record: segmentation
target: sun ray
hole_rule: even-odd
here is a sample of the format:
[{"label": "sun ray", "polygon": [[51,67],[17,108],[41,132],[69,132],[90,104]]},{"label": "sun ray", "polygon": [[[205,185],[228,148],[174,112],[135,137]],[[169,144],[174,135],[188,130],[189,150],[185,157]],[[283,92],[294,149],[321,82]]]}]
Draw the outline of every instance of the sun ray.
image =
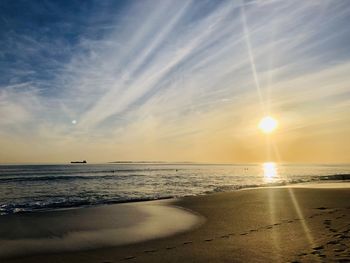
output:
[{"label": "sun ray", "polygon": [[254,57],[251,45],[251,43],[249,31],[247,24],[247,22],[246,13],[244,8],[244,4],[242,4],[241,7],[241,16],[244,34],[245,41],[249,58],[250,65],[256,89],[259,98],[260,104],[262,110],[266,115],[266,109],[263,98],[261,90],[260,82],[257,73],[256,66]]},{"label": "sun ray", "polygon": [[[299,221],[302,227],[306,237],[310,246],[311,247],[315,246],[315,244],[314,239],[310,230],[309,226],[308,226],[303,213],[301,209],[298,201],[296,197],[292,188],[288,188],[288,191],[293,204],[295,210],[299,219],[301,219]],[[270,142],[274,151],[276,158],[278,161],[278,163],[281,163],[282,159],[277,146],[275,143],[276,142]]]}]

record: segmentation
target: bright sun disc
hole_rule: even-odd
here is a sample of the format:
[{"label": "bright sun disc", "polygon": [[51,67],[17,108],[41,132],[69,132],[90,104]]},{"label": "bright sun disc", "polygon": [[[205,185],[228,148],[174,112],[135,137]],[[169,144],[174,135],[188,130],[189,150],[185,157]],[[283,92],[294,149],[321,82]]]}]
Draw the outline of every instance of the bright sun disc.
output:
[{"label": "bright sun disc", "polygon": [[276,129],[277,127],[277,121],[273,118],[269,116],[265,116],[267,117],[262,118],[260,122],[258,127],[265,133],[270,133]]}]

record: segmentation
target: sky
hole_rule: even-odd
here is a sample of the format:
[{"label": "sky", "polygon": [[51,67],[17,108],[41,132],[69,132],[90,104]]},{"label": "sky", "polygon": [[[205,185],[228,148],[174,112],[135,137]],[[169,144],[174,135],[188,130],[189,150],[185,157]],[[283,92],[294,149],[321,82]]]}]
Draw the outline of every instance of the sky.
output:
[{"label": "sky", "polygon": [[[0,8],[0,163],[61,163],[85,159],[89,162],[128,161],[176,161],[250,163],[271,161],[309,163],[350,163],[350,4],[348,0],[330,1],[212,1],[167,0],[121,1],[43,1],[20,1],[1,0]],[[263,134],[258,128],[259,120],[268,114],[278,120],[278,129],[269,135]]]}]

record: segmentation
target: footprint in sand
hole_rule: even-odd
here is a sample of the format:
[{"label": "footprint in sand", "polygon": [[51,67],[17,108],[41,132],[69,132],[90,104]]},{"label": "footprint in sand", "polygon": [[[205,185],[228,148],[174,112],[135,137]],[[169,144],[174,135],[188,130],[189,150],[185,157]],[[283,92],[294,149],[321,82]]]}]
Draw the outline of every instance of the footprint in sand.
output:
[{"label": "footprint in sand", "polygon": [[177,248],[175,246],[173,247],[166,247],[167,250],[171,250]]},{"label": "footprint in sand", "polygon": [[315,209],[321,210],[325,210],[329,208],[326,207],[319,207]]},{"label": "footprint in sand", "polygon": [[320,246],[314,247],[313,250],[319,250],[324,249],[324,246],[322,245]]},{"label": "footprint in sand", "polygon": [[328,241],[327,244],[329,245],[332,244],[330,245],[338,244],[338,241],[336,240],[330,240],[332,241]]},{"label": "footprint in sand", "polygon": [[345,217],[347,215],[343,215],[336,217],[336,219],[341,219]]},{"label": "footprint in sand", "polygon": [[129,260],[137,258],[134,256],[128,256],[130,257],[125,257],[124,260]]},{"label": "footprint in sand", "polygon": [[339,238],[343,235],[339,233],[338,233],[336,234],[334,234],[333,237]]},{"label": "footprint in sand", "polygon": [[331,223],[332,221],[328,219],[327,219],[325,220],[324,220],[323,224],[327,225],[327,226],[331,225]]},{"label": "footprint in sand", "polygon": [[318,250],[311,252],[311,254],[316,255],[322,254],[321,253],[321,251],[316,251]]}]

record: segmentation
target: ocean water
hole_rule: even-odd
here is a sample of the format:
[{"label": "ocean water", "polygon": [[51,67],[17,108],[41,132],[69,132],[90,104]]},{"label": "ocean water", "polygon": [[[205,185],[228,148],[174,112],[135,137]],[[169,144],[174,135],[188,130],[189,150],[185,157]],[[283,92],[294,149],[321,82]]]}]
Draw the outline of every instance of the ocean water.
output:
[{"label": "ocean water", "polygon": [[151,200],[165,198],[204,194],[213,192],[230,191],[243,188],[273,185],[281,185],[293,183],[326,180],[339,180],[345,175],[350,175],[350,165],[294,165],[270,163],[245,165],[193,164],[140,164],[128,163],[126,164],[101,164],[97,165],[87,164],[57,165],[0,165],[0,214],[2,215],[27,211],[36,211],[87,206],[143,200]]}]

